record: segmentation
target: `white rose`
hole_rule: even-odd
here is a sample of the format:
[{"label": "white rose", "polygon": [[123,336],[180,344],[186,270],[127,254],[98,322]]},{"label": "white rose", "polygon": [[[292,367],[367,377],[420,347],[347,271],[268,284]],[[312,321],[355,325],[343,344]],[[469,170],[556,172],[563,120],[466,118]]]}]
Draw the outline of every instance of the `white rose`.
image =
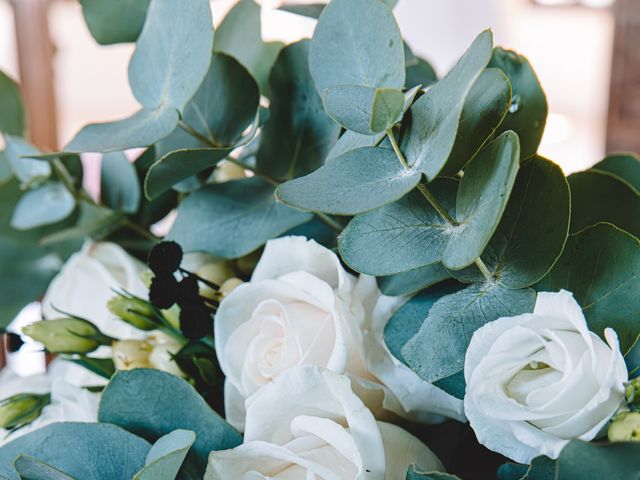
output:
[{"label": "white rose", "polygon": [[[382,299],[374,278],[362,275],[358,278],[346,272],[335,254],[314,241],[299,237],[285,237],[268,242],[250,282],[237,286],[222,301],[215,318],[215,345],[220,365],[225,375],[225,400],[227,421],[242,431],[244,420],[244,400],[290,367],[303,364],[316,365],[350,377],[363,401],[380,417],[393,413],[404,416],[412,416],[410,402],[400,402],[369,369],[373,356],[364,355],[367,347],[376,358],[386,361],[384,376],[391,379],[397,369],[383,342],[381,332],[393,308],[376,308]],[[435,420],[441,418],[422,411],[417,415],[422,420]],[[416,375],[412,377],[406,373],[397,380],[421,381]],[[372,331],[374,310],[378,312],[376,334]],[[393,300],[384,297],[385,303],[398,304]],[[428,402],[434,396],[422,398]],[[377,355],[382,347],[383,355]],[[413,388],[407,384],[405,390]]]},{"label": "white rose", "polygon": [[569,292],[563,290],[557,293],[539,293],[534,312],[510,318],[501,318],[484,326],[474,333],[466,354],[465,373],[467,388],[465,399],[465,411],[481,444],[518,462],[527,463],[540,454],[555,459],[571,438],[589,441],[596,437],[621,405],[624,397],[624,384],[628,378],[626,366],[620,351],[617,336],[613,330],[605,329],[606,342],[589,330],[580,307]]},{"label": "white rose", "polygon": [[45,319],[53,319],[65,316],[60,311],[87,319],[99,328],[104,334],[117,338],[140,338],[144,335],[141,331],[118,319],[107,308],[107,302],[116,294],[113,292],[123,290],[129,293],[143,298],[147,298],[147,290],[140,276],[146,267],[142,263],[128,255],[121,247],[112,243],[96,243],[88,241],[79,252],[70,257],[60,272],[52,281],[42,302],[42,311]]},{"label": "white rose", "polygon": [[38,418],[26,426],[10,433],[0,429],[0,446],[16,438],[53,423],[62,422],[97,422],[97,416],[100,394],[92,393],[85,389],[73,385],[64,380],[67,362],[56,360],[51,364],[51,370],[45,375],[38,375],[26,377],[20,377],[7,367],[0,374],[0,400],[21,393],[51,393],[51,403],[44,408]]},{"label": "white rose", "polygon": [[306,365],[289,369],[248,399],[246,431],[243,444],[232,450],[211,452],[205,480],[245,480],[263,478],[277,479],[370,480],[404,480],[409,466],[414,464],[422,471],[442,470],[442,465],[435,455],[419,440],[399,427],[376,421],[373,415],[353,392],[348,378],[317,367]]}]

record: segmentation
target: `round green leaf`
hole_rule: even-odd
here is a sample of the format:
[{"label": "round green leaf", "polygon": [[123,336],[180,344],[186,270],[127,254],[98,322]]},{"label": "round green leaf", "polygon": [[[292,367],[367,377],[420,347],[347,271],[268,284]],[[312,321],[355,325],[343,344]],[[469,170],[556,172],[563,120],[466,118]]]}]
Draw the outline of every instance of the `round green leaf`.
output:
[{"label": "round green leaf", "polygon": [[[561,254],[568,235],[570,216],[570,198],[569,187],[562,171],[556,164],[541,157],[534,157],[522,163],[507,207],[498,227],[481,258],[499,283],[506,287],[515,289],[528,287],[539,281],[553,266]],[[483,277],[477,267],[473,266],[467,269],[453,273],[456,278],[467,282],[482,281]]]},{"label": "round green leaf", "polygon": [[640,192],[640,158],[638,155],[630,153],[611,154],[591,168],[595,170],[608,172],[618,177],[627,182],[634,187],[636,191]]},{"label": "round green leaf", "polygon": [[108,45],[118,43],[135,42],[143,28],[150,0],[80,0],[85,21],[93,38],[101,45]]},{"label": "round green leaf", "polygon": [[21,455],[32,456],[44,463],[77,479],[113,480],[118,479],[130,479],[144,466],[145,458],[150,448],[148,442],[114,425],[93,423],[55,423],[20,437],[0,448],[0,476],[13,480],[21,480],[13,465],[14,461]]},{"label": "round green leaf", "polygon": [[285,183],[279,186],[276,192],[279,199],[283,202],[301,209],[343,215],[351,215],[367,211],[397,200],[413,189],[419,182],[421,175],[416,169],[406,170],[401,164],[393,151],[385,148],[366,147],[350,151],[333,160],[311,174]]},{"label": "round green leaf", "polygon": [[51,165],[46,161],[26,158],[40,153],[36,148],[23,139],[5,134],[4,138],[6,145],[5,156],[14,174],[22,184],[27,186],[39,183],[47,179],[51,176]]},{"label": "round green leaf", "polygon": [[269,82],[271,94],[270,107],[271,116],[263,128],[256,160],[259,169],[277,178],[290,179],[311,173],[322,165],[327,155],[335,143],[340,129],[325,112],[320,96],[316,92],[309,70],[308,63],[309,40],[304,40],[285,47],[280,53],[272,71]]},{"label": "round green leaf", "polygon": [[602,335],[605,328],[610,327],[615,329],[620,339],[622,352],[627,351],[633,344],[638,336],[637,313],[640,309],[640,241],[628,233],[610,224],[597,224],[569,237],[562,255],[552,270],[536,287],[538,291],[557,291],[565,289],[573,293],[583,310],[590,329]]},{"label": "round green leaf", "polygon": [[521,159],[527,159],[535,154],[541,141],[545,126],[548,112],[548,107],[546,97],[537,77],[526,57],[498,47],[494,49],[489,66],[502,69],[509,79],[512,89],[512,100],[509,112],[498,130],[498,134],[510,130],[518,134],[521,144]]},{"label": "round green leaf", "polygon": [[451,277],[449,271],[440,263],[433,264],[392,275],[378,278],[378,286],[385,295],[394,296],[399,296],[412,294]]},{"label": "round green leaf", "polygon": [[276,202],[273,185],[258,176],[204,187],[190,195],[179,205],[177,218],[169,234],[169,238],[175,240],[187,251],[200,251],[224,258],[239,258],[257,249],[270,239],[278,236],[296,226],[309,221],[312,217],[311,213],[302,212]]},{"label": "round green leaf", "polygon": [[19,136],[23,136],[25,129],[25,114],[18,86],[13,80],[0,70],[0,110],[2,113],[0,116],[0,132],[11,135]]},{"label": "round green leaf", "polygon": [[640,444],[631,442],[627,443],[601,444],[589,443],[576,440],[572,440],[561,452],[555,471],[555,479],[562,480],[604,479],[611,480],[630,480],[639,478],[640,466]]},{"label": "round green leaf", "polygon": [[411,120],[402,146],[409,163],[424,173],[429,181],[433,180],[441,171],[449,158],[455,142],[466,97],[490,60],[493,38],[491,31],[485,31],[480,34],[458,62],[444,78],[430,88],[411,106]]},{"label": "round green leaf", "polygon": [[111,209],[131,214],[135,213],[139,208],[141,197],[141,191],[139,179],[135,168],[122,152],[114,152],[103,155],[101,166],[101,196],[103,203]]},{"label": "round green leaf", "polygon": [[[103,392],[99,410],[99,421],[116,425],[136,434],[153,441],[178,429],[192,430],[197,435],[192,449],[187,457],[203,474],[210,451],[233,448],[241,443],[242,436],[209,407],[201,395],[186,381],[173,375],[158,370],[146,369],[117,372]],[[131,478],[133,475],[121,478]],[[144,465],[140,465],[137,471]]]},{"label": "round green leaf", "polygon": [[401,89],[405,83],[404,50],[399,28],[389,7],[377,0],[333,0],[324,10],[318,21],[311,44],[309,59],[310,70],[318,92],[322,97],[327,88],[339,85],[353,85]]},{"label": "round green leaf", "polygon": [[18,230],[26,230],[56,223],[68,217],[73,211],[75,207],[75,199],[73,196],[61,182],[49,182],[32,190],[27,191],[20,199],[16,205],[12,216],[11,223],[12,227]]},{"label": "round green leaf", "polygon": [[133,480],[175,480],[191,446],[193,445],[196,439],[195,432],[188,430],[182,430],[178,429],[158,439],[151,448],[147,454],[145,467],[133,477]]},{"label": "round green leaf", "polygon": [[640,195],[634,188],[614,175],[606,172],[596,170],[575,173],[569,176],[568,180],[571,190],[572,213],[571,217],[571,232],[575,233],[599,222],[606,222],[611,223],[628,232],[640,238]]}]

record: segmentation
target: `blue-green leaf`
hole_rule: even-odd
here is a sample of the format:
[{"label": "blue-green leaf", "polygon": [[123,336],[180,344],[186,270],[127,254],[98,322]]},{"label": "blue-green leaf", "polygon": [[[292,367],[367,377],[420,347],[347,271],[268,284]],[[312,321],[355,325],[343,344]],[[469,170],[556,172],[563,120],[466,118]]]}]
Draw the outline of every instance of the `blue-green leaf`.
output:
[{"label": "blue-green leaf", "polygon": [[14,467],[19,475],[21,480],[75,480],[74,478],[59,470],[35,458],[25,455],[21,455],[14,461]]},{"label": "blue-green leaf", "polygon": [[194,432],[189,430],[182,430],[178,429],[158,439],[151,448],[146,458],[145,467],[133,477],[133,480],[172,480],[176,479],[179,471],[186,457],[189,450],[196,440],[196,436]]},{"label": "blue-green leaf", "polygon": [[401,349],[402,356],[412,370],[425,380],[432,382],[449,377],[463,370],[465,354],[473,332],[484,325],[501,317],[512,316],[533,311],[536,295],[532,289],[510,290],[495,284],[474,284],[462,290],[442,297],[433,304],[418,333],[407,342]]},{"label": "blue-green leaf", "polygon": [[420,171],[404,169],[393,151],[385,148],[366,147],[350,151],[333,160],[311,174],[280,185],[277,190],[277,197],[285,203],[303,209],[343,215],[351,215],[371,210],[401,198],[416,186],[421,176]]},{"label": "blue-green leaf", "polygon": [[632,442],[627,443],[599,444],[583,442],[578,440],[572,440],[562,451],[557,461],[555,472],[555,479],[560,480],[606,479],[611,480],[637,480],[640,476],[640,444]]},{"label": "blue-green leaf", "polygon": [[4,136],[6,144],[5,155],[15,175],[22,184],[27,186],[39,183],[47,179],[51,176],[51,168],[48,162],[25,157],[39,154],[40,152],[33,146],[21,138],[6,135]]},{"label": "blue-green leaf", "polygon": [[0,110],[2,113],[0,116],[0,132],[10,135],[23,136],[25,129],[25,114],[18,86],[13,80],[0,70]]},{"label": "blue-green leaf", "polygon": [[407,470],[406,480],[462,480],[455,475],[450,474],[443,472],[421,472],[417,470],[413,465]]},{"label": "blue-green leaf", "polygon": [[76,203],[74,197],[61,182],[52,181],[36,188],[28,191],[20,198],[13,211],[11,222],[12,227],[18,230],[26,230],[56,223],[66,218],[73,212]]},{"label": "blue-green leaf", "polygon": [[408,131],[402,146],[409,163],[423,172],[429,181],[433,180],[445,166],[449,158],[455,142],[466,97],[490,60],[493,43],[492,32],[486,31],[480,34],[458,62],[444,78],[428,89],[422,97],[415,102],[411,108],[412,116]]},{"label": "blue-green leaf", "polygon": [[630,153],[619,153],[610,155],[592,167],[592,170],[604,171],[612,174],[625,181],[635,188],[636,191],[640,192],[640,158],[638,155]]},{"label": "blue-green leaf", "polygon": [[389,88],[379,88],[357,85],[337,85],[326,89],[323,100],[325,108],[331,117],[346,129],[365,135],[373,135],[385,131],[399,121],[403,110],[404,96],[400,90]]},{"label": "blue-green leaf", "polygon": [[187,462],[191,462],[194,467],[204,473],[208,456],[211,451],[233,448],[241,443],[242,436],[209,407],[201,395],[186,381],[173,375],[156,370],[146,369],[135,370],[117,372],[103,392],[99,410],[99,421],[113,424],[153,441],[177,429],[185,429],[195,432],[196,439],[192,449],[187,458]]},{"label": "blue-green leaf", "polygon": [[521,144],[521,159],[525,159],[535,155],[542,138],[548,112],[548,107],[546,97],[533,69],[525,57],[514,52],[497,47],[493,52],[489,66],[502,69],[509,79],[512,89],[512,100],[509,112],[498,129],[498,134],[511,130],[518,134]]},{"label": "blue-green leaf", "polygon": [[83,16],[93,38],[101,45],[130,42],[135,42],[143,27],[150,0],[80,0],[83,10]]},{"label": "blue-green leaf", "polygon": [[239,0],[227,14],[217,30],[214,46],[215,50],[233,56],[251,73],[258,83],[261,93],[269,94],[268,83],[270,71],[283,44],[279,42],[263,42],[261,34],[261,8],[254,0]]},{"label": "blue-green leaf", "polygon": [[339,85],[356,85],[372,87],[385,87],[399,89],[404,88],[405,78],[404,50],[399,28],[389,7],[378,1],[364,0],[333,0],[324,10],[318,22],[311,44],[309,56],[310,69],[319,94],[323,96],[327,88]]},{"label": "blue-green leaf", "polygon": [[335,143],[339,133],[339,128],[325,112],[321,99],[316,92],[308,67],[309,40],[304,40],[285,47],[280,53],[270,76],[270,88],[271,92],[270,109],[271,115],[262,130],[259,149],[256,157],[258,169],[278,178],[289,179],[313,172],[322,165],[326,156]]},{"label": "blue-green leaf", "polygon": [[114,425],[93,423],[54,423],[18,438],[0,448],[0,475],[12,480],[21,480],[12,463],[21,455],[34,457],[73,478],[102,480],[129,479],[144,466],[145,458],[150,448],[148,442]]},{"label": "blue-green leaf", "polygon": [[296,226],[309,221],[313,216],[309,213],[302,212],[276,202],[273,185],[258,176],[204,187],[190,195],[178,208],[178,217],[168,237],[181,244],[185,251],[200,251],[224,258],[238,258],[256,250],[268,240],[277,236]]},{"label": "blue-green leaf", "polygon": [[132,214],[138,210],[141,198],[141,191],[140,184],[136,170],[132,163],[128,161],[125,155],[120,152],[106,153],[102,158],[101,171],[101,197],[105,205],[114,210]]},{"label": "blue-green leaf", "polygon": [[608,222],[640,238],[640,193],[629,184],[615,175],[604,171],[589,170],[572,174],[568,178],[571,191],[571,202],[572,206],[571,219],[571,232],[575,233],[599,222]]},{"label": "blue-green leaf", "polygon": [[615,329],[619,337],[622,351],[627,351],[635,341],[638,335],[638,327],[635,319],[640,307],[640,241],[630,234],[621,230],[610,224],[597,224],[569,237],[562,255],[549,274],[536,287],[538,291],[555,291],[565,289],[573,293],[583,310],[590,330],[602,335],[605,328],[610,327]]},{"label": "blue-green leaf", "polygon": [[404,272],[378,278],[378,286],[385,295],[394,296],[408,295],[452,277],[449,272],[441,263],[435,263]]}]

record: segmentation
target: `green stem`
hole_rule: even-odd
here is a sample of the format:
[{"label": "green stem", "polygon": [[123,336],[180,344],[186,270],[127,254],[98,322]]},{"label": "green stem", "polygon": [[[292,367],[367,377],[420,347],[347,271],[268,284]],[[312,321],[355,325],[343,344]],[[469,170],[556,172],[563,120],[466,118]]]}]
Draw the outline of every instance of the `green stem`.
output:
[{"label": "green stem", "polygon": [[51,163],[54,170],[60,178],[60,179],[69,192],[75,197],[77,197],[78,193],[75,187],[73,178],[59,158],[54,158]]},{"label": "green stem", "polygon": [[147,230],[141,227],[133,222],[126,217],[123,221],[123,226],[138,234],[142,237],[155,243],[159,242],[161,239],[157,237]]},{"label": "green stem", "polygon": [[220,146],[216,144],[210,139],[204,135],[203,135],[194,128],[189,125],[181,120],[178,124],[180,128],[182,128],[185,132],[189,134],[198,140],[212,148],[220,148]]},{"label": "green stem", "polygon": [[396,140],[391,127],[385,131],[389,139],[393,149],[400,162],[405,169],[410,169],[410,167]]},{"label": "green stem", "polygon": [[486,265],[480,257],[478,257],[475,261],[475,263],[478,268],[488,282],[491,283],[495,282],[495,278]]},{"label": "green stem", "polygon": [[342,231],[344,227],[342,225],[329,215],[322,212],[314,212],[318,217],[321,221],[339,233],[342,232]]}]

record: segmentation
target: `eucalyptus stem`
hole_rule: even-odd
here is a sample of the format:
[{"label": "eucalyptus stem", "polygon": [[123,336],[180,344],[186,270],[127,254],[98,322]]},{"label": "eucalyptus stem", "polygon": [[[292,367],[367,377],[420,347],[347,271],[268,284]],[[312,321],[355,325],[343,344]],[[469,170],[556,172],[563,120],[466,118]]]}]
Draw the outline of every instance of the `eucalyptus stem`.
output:
[{"label": "eucalyptus stem", "polygon": [[160,241],[160,239],[154,235],[149,231],[139,226],[127,218],[123,219],[123,226],[138,234],[144,238],[153,242],[156,243]]},{"label": "eucalyptus stem", "polygon": [[[419,182],[417,186],[418,189],[423,196],[429,203],[446,222],[451,225],[454,226],[458,224],[450,215],[444,207],[423,183]],[[396,140],[392,130],[387,128],[386,133],[389,139],[393,149],[400,162],[405,169],[409,169],[410,167]],[[476,258],[475,264],[488,282],[494,282],[495,278],[481,258]]]},{"label": "eucalyptus stem", "polygon": [[330,227],[337,232],[341,232],[342,231],[344,227],[338,222],[329,215],[326,214],[322,212],[314,212],[318,217],[321,221]]},{"label": "eucalyptus stem", "polygon": [[57,174],[67,190],[75,197],[79,196],[77,190],[75,187],[73,178],[62,162],[59,158],[54,158],[51,163],[53,168]]},{"label": "eucalyptus stem", "polygon": [[[417,187],[420,192],[430,204],[440,215],[445,221],[451,225],[457,225],[457,223],[449,214],[439,201],[438,201],[424,184],[420,182]],[[408,170],[410,167],[396,140],[392,130],[389,127],[386,132],[395,153],[403,167]]]},{"label": "eucalyptus stem", "polygon": [[221,147],[204,135],[199,132],[188,124],[181,120],[178,124],[180,128],[181,128],[187,133],[198,140],[212,148],[219,148]]}]

